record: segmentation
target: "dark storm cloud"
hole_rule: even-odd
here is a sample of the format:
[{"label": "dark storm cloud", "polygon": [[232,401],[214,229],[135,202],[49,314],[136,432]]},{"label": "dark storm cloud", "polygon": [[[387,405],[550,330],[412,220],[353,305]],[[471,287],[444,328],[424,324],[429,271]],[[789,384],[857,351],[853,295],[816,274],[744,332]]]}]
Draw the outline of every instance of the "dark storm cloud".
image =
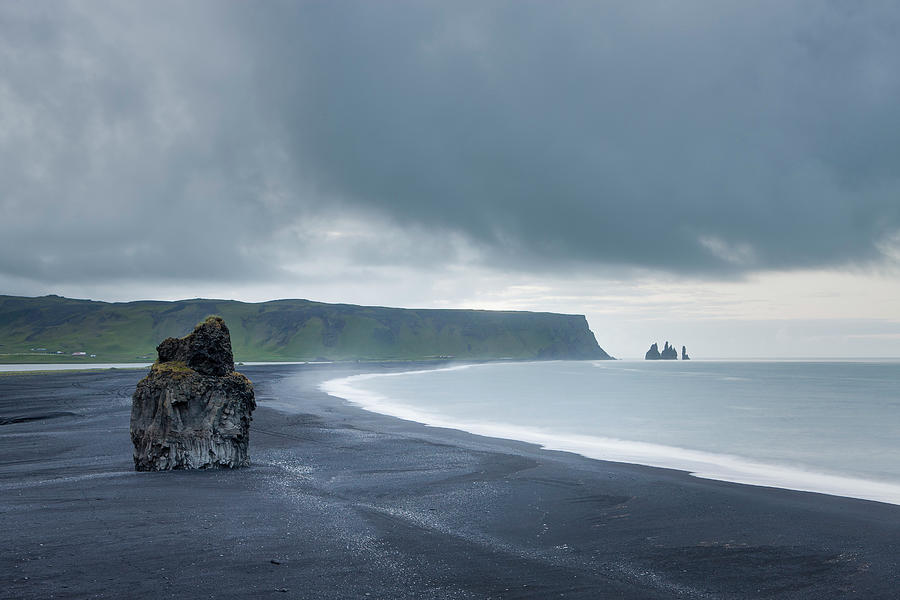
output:
[{"label": "dark storm cloud", "polygon": [[[900,228],[900,10],[895,3],[784,2],[424,3],[416,2],[4,4],[0,11],[0,273],[43,280],[135,276],[276,277],[279,256],[316,260],[308,226],[333,216],[392,221],[419,236],[463,234],[490,260],[516,268],[609,264],[715,274],[878,261]],[[381,239],[378,253],[355,252],[356,260],[402,259],[411,243]],[[410,264],[443,260],[437,249],[433,255],[409,257]]]}]

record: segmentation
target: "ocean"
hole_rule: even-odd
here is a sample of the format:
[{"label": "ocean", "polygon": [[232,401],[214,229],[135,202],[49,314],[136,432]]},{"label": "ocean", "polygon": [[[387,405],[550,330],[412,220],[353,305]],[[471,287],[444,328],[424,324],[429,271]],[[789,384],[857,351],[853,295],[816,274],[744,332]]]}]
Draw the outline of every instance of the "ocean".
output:
[{"label": "ocean", "polygon": [[592,458],[683,470],[703,478],[845,496],[900,505],[900,362],[894,361],[561,361],[492,363],[416,371],[357,375],[323,382],[320,389],[368,410],[435,426],[459,429],[477,434],[533,442],[549,449],[574,452]]}]

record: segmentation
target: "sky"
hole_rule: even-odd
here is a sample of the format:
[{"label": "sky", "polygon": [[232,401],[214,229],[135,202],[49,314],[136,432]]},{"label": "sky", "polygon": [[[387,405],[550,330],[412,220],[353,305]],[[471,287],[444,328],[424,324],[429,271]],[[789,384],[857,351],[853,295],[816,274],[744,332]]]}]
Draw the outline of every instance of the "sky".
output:
[{"label": "sky", "polygon": [[256,301],[285,298],[409,307],[533,310],[585,314],[601,346],[617,357],[639,357],[653,341],[686,345],[693,357],[900,357],[900,4],[891,1],[627,2],[400,2],[31,2],[0,2],[0,293],[31,296],[51,293],[107,301],[209,297]]}]

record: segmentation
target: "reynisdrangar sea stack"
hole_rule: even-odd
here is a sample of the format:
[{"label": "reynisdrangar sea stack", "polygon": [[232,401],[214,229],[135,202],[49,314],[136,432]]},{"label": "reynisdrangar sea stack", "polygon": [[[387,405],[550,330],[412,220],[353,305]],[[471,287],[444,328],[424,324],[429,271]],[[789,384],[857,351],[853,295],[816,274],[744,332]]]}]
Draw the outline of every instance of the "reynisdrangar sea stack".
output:
[{"label": "reynisdrangar sea stack", "polygon": [[130,430],[134,449],[134,463],[136,471],[154,471],[184,469],[235,468],[249,465],[249,428],[256,405],[252,383],[243,375],[235,371],[229,331],[222,317],[209,317],[184,338],[167,338],[157,347],[158,359],[147,376],[139,382],[133,395]]}]

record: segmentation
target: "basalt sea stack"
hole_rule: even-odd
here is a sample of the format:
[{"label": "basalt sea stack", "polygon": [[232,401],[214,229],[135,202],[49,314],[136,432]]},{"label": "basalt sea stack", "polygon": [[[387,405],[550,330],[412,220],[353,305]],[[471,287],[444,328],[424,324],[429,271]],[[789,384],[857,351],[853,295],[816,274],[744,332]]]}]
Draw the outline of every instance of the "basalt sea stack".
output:
[{"label": "basalt sea stack", "polygon": [[661,358],[657,343],[653,343],[650,348],[645,355],[645,360],[660,360]]},{"label": "basalt sea stack", "polygon": [[[645,355],[645,360],[677,360],[678,356],[678,353],[674,345],[670,345],[666,340],[664,348],[660,353],[657,343],[653,343]],[[683,346],[683,353],[685,350]]]},{"label": "basalt sea stack", "polygon": [[131,419],[131,436],[134,447],[135,470],[152,471],[180,469],[231,468],[247,466],[249,462],[248,446],[251,415],[256,406],[252,383],[242,374],[235,372],[229,331],[221,317],[209,317],[184,338],[167,338],[157,348],[158,360],[151,368],[149,375],[139,382],[133,396]]}]

